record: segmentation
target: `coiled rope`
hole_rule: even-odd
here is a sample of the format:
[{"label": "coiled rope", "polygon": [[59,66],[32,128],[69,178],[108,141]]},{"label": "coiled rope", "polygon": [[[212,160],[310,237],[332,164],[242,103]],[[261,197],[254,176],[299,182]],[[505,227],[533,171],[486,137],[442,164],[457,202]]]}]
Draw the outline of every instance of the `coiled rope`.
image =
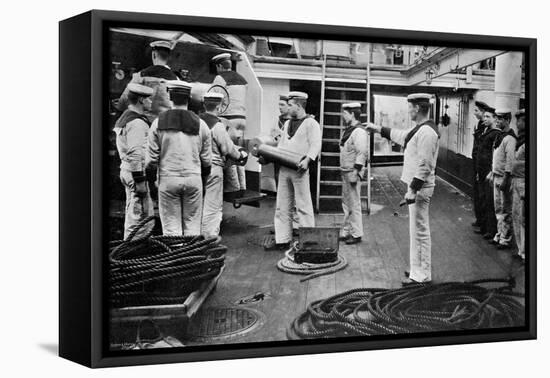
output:
[{"label": "coiled rope", "polygon": [[157,219],[154,215],[139,223],[126,240],[110,242],[109,264],[109,290],[111,304],[115,307],[138,305],[154,305],[182,303],[192,291],[196,290],[203,282],[217,276],[224,264],[227,247],[220,244],[221,237],[205,238],[201,236],[152,235],[152,230],[145,237],[135,238],[140,229]]},{"label": "coiled rope", "polygon": [[[307,310],[295,319],[287,330],[287,338],[292,339],[323,338],[349,336],[359,336],[457,330],[523,326],[525,319],[525,306],[516,299],[524,295],[513,292],[514,280],[498,279],[488,279],[469,282],[456,282],[427,285],[413,285],[398,289],[365,288],[350,290],[322,300],[315,301],[309,304]],[[496,283],[505,284],[487,289],[479,284]]]},{"label": "coiled rope", "polygon": [[334,273],[343,269],[347,266],[347,262],[342,255],[338,255],[337,260],[333,262],[316,264],[310,263],[297,263],[294,261],[293,252],[294,248],[292,248],[285,252],[285,257],[278,261],[277,266],[278,269],[286,273],[294,274],[307,275],[299,280],[302,282],[318,277]]}]

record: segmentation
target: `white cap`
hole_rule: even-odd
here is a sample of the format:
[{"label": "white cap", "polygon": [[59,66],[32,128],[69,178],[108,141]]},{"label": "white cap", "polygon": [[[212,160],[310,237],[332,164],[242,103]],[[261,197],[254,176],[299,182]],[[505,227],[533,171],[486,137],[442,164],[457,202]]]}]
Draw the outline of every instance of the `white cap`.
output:
[{"label": "white cap", "polygon": [[232,59],[231,58],[231,54],[229,53],[221,53],[211,58],[211,60],[214,64],[218,64],[222,62],[223,61]]},{"label": "white cap", "polygon": [[192,86],[190,83],[180,80],[167,80],[166,82],[166,86],[169,92],[170,91],[183,93],[190,94],[190,93]]},{"label": "white cap", "polygon": [[423,93],[415,93],[407,96],[407,101],[410,102],[417,102],[415,103],[422,102],[430,102],[433,96],[431,94]]},{"label": "white cap", "polygon": [[146,96],[146,97],[150,96],[154,93],[153,89],[147,86],[135,83],[130,83],[127,85],[128,91],[141,96]]},{"label": "white cap", "polygon": [[357,102],[353,102],[351,103],[346,103],[342,105],[343,110],[344,109],[348,109],[361,108],[361,103]]},{"label": "white cap", "polygon": [[150,47],[154,48],[152,49],[158,48],[162,48],[170,50],[172,50],[174,46],[172,42],[168,41],[158,40],[160,41],[155,41],[150,43]]},{"label": "white cap", "polygon": [[503,115],[510,114],[510,116],[512,112],[511,109],[502,107],[504,108],[498,108],[495,110],[495,114],[498,115]]},{"label": "white cap", "polygon": [[304,92],[294,91],[288,93],[288,98],[289,100],[295,98],[304,99],[308,99],[308,94]]},{"label": "white cap", "polygon": [[223,100],[224,96],[222,93],[212,92],[208,92],[203,95],[203,100],[204,102],[208,101],[213,102],[220,102]]}]

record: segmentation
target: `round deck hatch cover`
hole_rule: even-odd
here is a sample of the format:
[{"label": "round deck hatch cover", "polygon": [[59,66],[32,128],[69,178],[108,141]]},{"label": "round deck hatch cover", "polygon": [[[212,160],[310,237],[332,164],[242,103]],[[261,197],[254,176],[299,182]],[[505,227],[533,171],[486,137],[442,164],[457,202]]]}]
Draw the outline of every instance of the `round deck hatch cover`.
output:
[{"label": "round deck hatch cover", "polygon": [[225,338],[231,336],[238,336],[249,332],[260,326],[263,322],[263,315],[256,310],[247,308],[227,307],[211,307],[200,310],[194,318],[188,329],[188,335],[194,338],[205,339]]}]

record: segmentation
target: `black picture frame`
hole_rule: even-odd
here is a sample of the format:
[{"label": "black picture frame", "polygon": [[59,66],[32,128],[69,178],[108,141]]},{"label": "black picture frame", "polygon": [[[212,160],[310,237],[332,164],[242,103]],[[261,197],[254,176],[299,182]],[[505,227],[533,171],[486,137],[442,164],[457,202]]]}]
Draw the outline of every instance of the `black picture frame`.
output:
[{"label": "black picture frame", "polygon": [[[537,334],[536,301],[536,169],[537,39],[352,27],[170,15],[93,10],[60,22],[59,85],[60,155],[59,308],[59,356],[90,367],[103,367],[273,356],[472,343],[535,339]],[[106,259],[105,225],[106,213],[104,169],[105,130],[102,126],[106,114],[104,96],[106,84],[104,76],[108,28],[114,26],[149,28],[168,30],[181,28],[229,33],[250,32],[284,36],[299,36],[305,38],[359,40],[373,42],[415,43],[476,48],[499,48],[524,52],[526,65],[526,93],[529,151],[527,175],[528,188],[527,209],[528,229],[527,248],[530,252],[526,262],[526,326],[518,328],[411,335],[400,335],[379,337],[277,342],[191,347],[183,349],[137,351],[130,353],[109,352],[106,346],[106,314],[104,302],[105,289],[102,278]]]}]

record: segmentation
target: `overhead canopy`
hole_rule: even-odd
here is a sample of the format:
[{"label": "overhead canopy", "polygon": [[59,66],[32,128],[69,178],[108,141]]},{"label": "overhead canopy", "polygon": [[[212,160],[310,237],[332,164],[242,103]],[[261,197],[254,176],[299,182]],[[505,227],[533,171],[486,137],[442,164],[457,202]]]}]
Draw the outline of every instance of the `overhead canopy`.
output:
[{"label": "overhead canopy", "polygon": [[237,35],[213,33],[205,33],[174,31],[163,30],[145,29],[121,28],[112,28],[111,31],[143,36],[175,42],[184,42],[199,43],[221,48],[238,50],[242,51],[246,51],[246,45],[254,41],[254,37],[247,35]]}]

